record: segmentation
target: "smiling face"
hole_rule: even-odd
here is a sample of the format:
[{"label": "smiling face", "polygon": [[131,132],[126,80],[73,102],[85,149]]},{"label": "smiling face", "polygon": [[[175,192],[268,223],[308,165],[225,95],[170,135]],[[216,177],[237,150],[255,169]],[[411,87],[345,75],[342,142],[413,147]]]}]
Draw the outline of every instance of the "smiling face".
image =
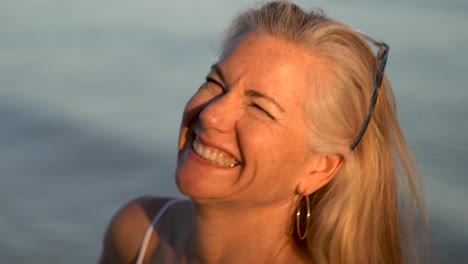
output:
[{"label": "smiling face", "polygon": [[243,36],[239,41],[218,63],[214,65],[205,82],[186,105],[180,132],[178,162],[176,174],[179,188],[186,195],[194,199],[214,199],[228,201],[246,202],[250,204],[269,204],[291,200],[306,177],[310,179],[318,163],[317,154],[310,149],[306,111],[306,103],[310,93],[312,79],[322,63],[319,57],[291,43],[269,36],[250,33]]}]

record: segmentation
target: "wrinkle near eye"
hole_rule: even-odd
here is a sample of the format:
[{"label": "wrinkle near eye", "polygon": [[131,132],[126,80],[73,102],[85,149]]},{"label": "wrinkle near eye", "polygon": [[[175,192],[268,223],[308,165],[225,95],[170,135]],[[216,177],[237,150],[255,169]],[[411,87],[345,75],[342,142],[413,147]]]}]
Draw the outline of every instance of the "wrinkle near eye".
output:
[{"label": "wrinkle near eye", "polygon": [[258,111],[259,111],[263,114],[274,120],[276,119],[272,114],[260,105],[254,102],[252,102],[248,105],[254,108]]}]

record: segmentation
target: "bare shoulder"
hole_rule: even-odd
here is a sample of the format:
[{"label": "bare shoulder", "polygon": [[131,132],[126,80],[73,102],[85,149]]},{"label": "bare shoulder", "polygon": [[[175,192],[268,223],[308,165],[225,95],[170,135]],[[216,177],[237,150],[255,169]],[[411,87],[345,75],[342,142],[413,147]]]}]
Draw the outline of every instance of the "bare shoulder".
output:
[{"label": "bare shoulder", "polygon": [[[111,263],[134,263],[137,257],[145,233],[154,217],[165,204],[173,198],[149,196],[144,196],[134,199],[126,204],[114,215],[107,228],[104,239],[103,250],[99,262],[100,264]],[[157,244],[157,241],[152,242]]]}]

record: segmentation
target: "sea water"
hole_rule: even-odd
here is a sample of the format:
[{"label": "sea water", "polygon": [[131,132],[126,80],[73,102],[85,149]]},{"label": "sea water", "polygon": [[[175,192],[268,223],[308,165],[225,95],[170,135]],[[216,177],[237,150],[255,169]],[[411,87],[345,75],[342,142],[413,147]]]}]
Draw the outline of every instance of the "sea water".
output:
[{"label": "sea water", "polygon": [[[174,173],[178,128],[184,103],[196,90],[216,58],[222,31],[234,14],[255,1],[222,2],[216,1],[120,1],[6,0],[0,4],[0,263],[94,263],[100,254],[102,239],[107,223],[119,207],[132,198],[145,194],[179,196],[174,181]],[[388,75],[393,84],[399,106],[399,118],[422,171],[427,203],[434,229],[436,253],[441,263],[450,263],[468,260],[468,196],[466,179],[468,146],[468,91],[467,86],[468,6],[464,1],[354,1],[346,4],[335,1],[296,1],[306,7],[319,6],[339,20],[381,38],[390,45]]]}]

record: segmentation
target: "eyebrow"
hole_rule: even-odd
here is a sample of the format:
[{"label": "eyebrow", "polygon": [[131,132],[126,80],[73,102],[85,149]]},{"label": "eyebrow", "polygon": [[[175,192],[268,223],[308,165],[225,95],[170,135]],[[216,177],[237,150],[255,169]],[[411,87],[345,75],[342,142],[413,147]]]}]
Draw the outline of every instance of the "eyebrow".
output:
[{"label": "eyebrow", "polygon": [[[259,98],[264,99],[272,103],[279,109],[283,112],[285,112],[284,108],[273,98],[267,95],[255,90],[245,90],[245,95],[252,98]],[[213,72],[218,75],[223,83],[227,83],[225,77],[218,64],[213,64],[211,67],[212,72]]]}]

